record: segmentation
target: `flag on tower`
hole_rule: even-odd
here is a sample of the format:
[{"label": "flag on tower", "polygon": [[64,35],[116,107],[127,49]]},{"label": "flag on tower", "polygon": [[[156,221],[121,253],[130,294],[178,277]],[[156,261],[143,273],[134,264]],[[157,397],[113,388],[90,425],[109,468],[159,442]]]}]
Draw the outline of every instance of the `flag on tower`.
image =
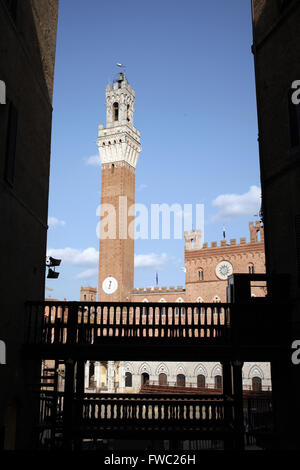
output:
[{"label": "flag on tower", "polygon": [[158,274],[156,271],[156,286],[158,286]]},{"label": "flag on tower", "polygon": [[223,225],[223,238],[225,241],[226,237],[225,227]]}]

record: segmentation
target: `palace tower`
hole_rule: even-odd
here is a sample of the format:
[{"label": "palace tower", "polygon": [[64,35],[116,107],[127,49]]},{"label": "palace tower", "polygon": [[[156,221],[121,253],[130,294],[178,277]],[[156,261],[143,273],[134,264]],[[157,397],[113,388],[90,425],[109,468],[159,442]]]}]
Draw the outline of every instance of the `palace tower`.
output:
[{"label": "palace tower", "polygon": [[133,124],[135,93],[129,84],[123,72],[121,72],[113,84],[106,87],[106,127],[99,124],[97,144],[100,153],[102,170],[101,195],[100,247],[99,254],[99,280],[98,297],[99,301],[128,301],[134,286],[134,213],[135,191],[135,170],[139,154],[141,150],[140,143],[140,132],[136,130]]}]

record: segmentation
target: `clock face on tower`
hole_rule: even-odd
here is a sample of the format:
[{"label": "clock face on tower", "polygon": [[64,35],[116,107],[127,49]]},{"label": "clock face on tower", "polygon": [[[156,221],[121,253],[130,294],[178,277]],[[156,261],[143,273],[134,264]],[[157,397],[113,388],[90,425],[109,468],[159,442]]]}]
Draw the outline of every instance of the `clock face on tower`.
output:
[{"label": "clock face on tower", "polygon": [[216,267],[216,274],[218,278],[222,280],[226,280],[230,274],[231,275],[233,272],[233,268],[232,264],[228,261],[224,261],[226,260],[219,262],[217,266]]},{"label": "clock face on tower", "polygon": [[103,281],[102,285],[103,291],[107,294],[112,294],[116,291],[118,287],[118,283],[116,279],[114,277],[110,276],[109,276]]}]

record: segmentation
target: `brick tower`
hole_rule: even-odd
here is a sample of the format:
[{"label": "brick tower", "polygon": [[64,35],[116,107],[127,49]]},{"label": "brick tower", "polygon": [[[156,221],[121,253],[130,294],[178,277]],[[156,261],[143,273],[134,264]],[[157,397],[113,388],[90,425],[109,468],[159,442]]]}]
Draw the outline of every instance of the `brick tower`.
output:
[{"label": "brick tower", "polygon": [[113,84],[106,87],[106,129],[101,123],[99,126],[97,144],[100,154],[102,166],[100,230],[99,273],[99,280],[98,295],[99,301],[128,301],[134,285],[134,213],[133,206],[135,202],[135,169],[140,151],[140,132],[136,130],[133,124],[135,93],[129,84],[123,72],[121,72]]}]

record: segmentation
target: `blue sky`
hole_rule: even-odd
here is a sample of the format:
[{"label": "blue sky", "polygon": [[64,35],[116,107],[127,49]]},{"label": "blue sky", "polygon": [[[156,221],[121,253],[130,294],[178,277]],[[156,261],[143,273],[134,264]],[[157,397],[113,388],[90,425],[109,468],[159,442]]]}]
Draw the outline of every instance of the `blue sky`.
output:
[{"label": "blue sky", "polygon": [[[98,124],[105,123],[105,85],[117,75],[117,61],[125,64],[129,83],[136,91],[134,124],[141,133],[141,152],[136,170],[136,201],[149,206],[153,203],[205,204],[205,242],[220,241],[224,224],[227,239],[248,236],[248,223],[258,211],[260,182],[257,137],[257,122],[253,57],[251,53],[252,38],[250,1],[232,0],[189,0],[182,2],[166,0],[146,2],[133,0],[106,2],[95,0],[60,0],[55,72],[51,167],[50,178],[48,252],[63,259],[58,280],[47,280],[46,296],[59,299],[78,300],[81,285],[97,285],[97,254],[99,241],[96,234],[96,227],[99,219],[95,214],[100,201],[101,167],[88,164],[90,157],[97,155],[96,141]],[[184,285],[184,240],[136,240],[137,265],[135,272],[135,287],[152,286],[155,282],[155,271],[159,272],[160,286]]]}]

